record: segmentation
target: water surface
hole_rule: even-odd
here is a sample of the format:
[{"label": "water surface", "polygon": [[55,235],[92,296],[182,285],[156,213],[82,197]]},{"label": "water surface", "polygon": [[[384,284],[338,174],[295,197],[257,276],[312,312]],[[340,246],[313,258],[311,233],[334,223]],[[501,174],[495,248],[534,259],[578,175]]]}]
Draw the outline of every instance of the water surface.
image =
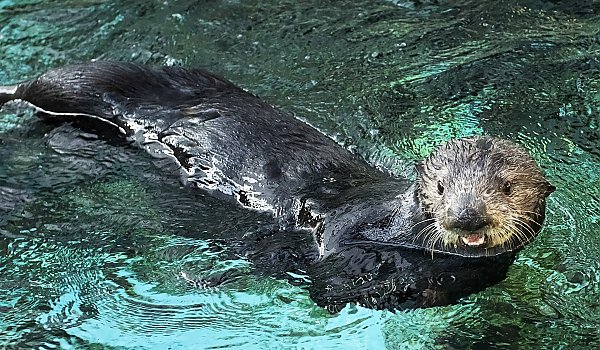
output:
[{"label": "water surface", "polygon": [[[204,67],[221,74],[286,111],[290,111],[380,167],[400,176],[413,177],[412,163],[428,154],[433,146],[453,137],[483,134],[500,136],[523,144],[539,162],[558,190],[549,198],[547,224],[534,243],[521,252],[504,282],[462,300],[458,305],[392,313],[350,305],[335,315],[314,304],[306,290],[274,275],[257,275],[249,261],[232,254],[218,237],[250,234],[264,218],[179,186],[177,179],[159,171],[142,151],[114,146],[67,126],[57,128],[37,121],[30,108],[14,105],[0,111],[0,342],[2,348],[157,348],[387,348],[391,349],[592,348],[600,347],[600,78],[600,3],[593,1],[354,1],[327,3],[320,1],[9,1],[0,1],[0,84],[5,85],[31,78],[51,68],[92,59],[116,59],[144,63]],[[221,276],[236,276],[220,285]]]}]

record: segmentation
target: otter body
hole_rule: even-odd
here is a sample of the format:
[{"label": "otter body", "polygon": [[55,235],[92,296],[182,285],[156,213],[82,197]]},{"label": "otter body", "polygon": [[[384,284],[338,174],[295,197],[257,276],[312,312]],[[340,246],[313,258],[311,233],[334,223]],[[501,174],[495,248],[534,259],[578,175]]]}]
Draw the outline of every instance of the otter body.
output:
[{"label": "otter body", "polygon": [[[321,239],[319,243],[323,256],[335,250],[339,243],[365,222],[375,227],[389,225],[391,215],[402,205],[414,220],[403,220],[394,237],[405,244],[413,244],[411,228],[424,219],[417,206],[412,203],[413,195],[405,196],[411,183],[392,178],[370,166],[312,127],[288,114],[280,111],[227,81],[202,70],[188,70],[176,67],[149,68],[131,64],[100,62],[93,64],[70,67],[49,72],[35,80],[20,85],[10,98],[23,99],[35,105],[44,114],[102,129],[101,133],[130,140],[156,157],[165,159],[165,166],[174,165],[186,185],[201,188],[216,196],[237,201],[246,207],[273,212],[284,228],[314,230]],[[330,221],[343,222],[343,226],[329,225]]]},{"label": "otter body", "polygon": [[544,221],[545,199],[553,190],[529,155],[516,144],[490,137],[476,137],[448,142],[417,166],[418,178],[416,182],[395,178],[374,168],[315,129],[291,115],[278,110],[228,81],[203,70],[174,67],[147,67],[128,63],[96,62],[51,71],[34,80],[0,90],[0,104],[13,100],[24,100],[34,105],[43,115],[66,120],[109,137],[134,143],[161,160],[160,165],[178,171],[184,184],[204,189],[215,196],[235,201],[246,207],[272,213],[283,231],[303,230],[312,232],[320,261],[327,261],[329,256],[351,251],[357,246],[380,246],[382,251],[409,250],[425,256],[432,253],[473,258],[506,254],[507,267],[516,252],[533,239]]}]

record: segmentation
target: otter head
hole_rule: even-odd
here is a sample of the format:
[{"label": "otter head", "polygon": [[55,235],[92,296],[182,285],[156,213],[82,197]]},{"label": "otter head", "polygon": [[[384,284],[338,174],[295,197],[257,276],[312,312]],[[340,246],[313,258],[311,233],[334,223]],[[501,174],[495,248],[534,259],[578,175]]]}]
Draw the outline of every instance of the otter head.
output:
[{"label": "otter head", "polygon": [[440,146],[427,158],[417,165],[418,177],[418,196],[421,207],[427,219],[418,236],[422,244],[432,251],[440,251],[467,256],[477,256],[496,255],[504,252],[518,250],[533,239],[540,229],[545,217],[545,198],[556,189],[544,177],[536,163],[523,148],[509,141],[491,137],[473,137],[450,141]]}]

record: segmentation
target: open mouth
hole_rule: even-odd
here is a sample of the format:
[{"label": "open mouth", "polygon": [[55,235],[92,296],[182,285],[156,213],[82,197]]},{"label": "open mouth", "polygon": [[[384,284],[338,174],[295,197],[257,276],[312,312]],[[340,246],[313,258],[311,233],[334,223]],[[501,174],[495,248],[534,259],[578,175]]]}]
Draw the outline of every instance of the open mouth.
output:
[{"label": "open mouth", "polygon": [[485,238],[482,233],[474,232],[466,236],[462,236],[461,238],[464,244],[469,245],[467,246],[472,246],[477,247],[475,246],[480,246],[485,243]]}]

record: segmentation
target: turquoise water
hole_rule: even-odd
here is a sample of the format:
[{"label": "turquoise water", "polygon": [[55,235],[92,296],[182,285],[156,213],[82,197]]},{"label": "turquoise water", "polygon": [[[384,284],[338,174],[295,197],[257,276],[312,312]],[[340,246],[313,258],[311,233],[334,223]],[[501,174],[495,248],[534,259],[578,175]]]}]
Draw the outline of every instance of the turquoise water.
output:
[{"label": "turquoise water", "polygon": [[[247,232],[260,217],[181,187],[167,174],[162,174],[141,151],[109,146],[90,135],[79,135],[67,126],[56,128],[37,122],[30,108],[13,104],[0,111],[0,348],[151,349],[223,348],[444,349],[530,348],[591,349],[600,347],[600,3],[589,1],[554,2],[546,1],[352,1],[335,3],[280,1],[83,1],[0,1],[0,84],[5,85],[36,76],[50,68],[91,59],[115,59],[154,64],[179,64],[204,67],[223,75],[279,107],[292,112],[376,164],[402,176],[413,176],[411,164],[447,138],[478,134],[496,135],[519,142],[533,154],[558,190],[549,198],[547,224],[538,238],[519,255],[506,280],[453,306],[395,312],[378,311],[350,305],[333,315],[313,303],[306,290],[274,276],[253,274],[251,263],[230,254],[217,238]],[[196,283],[231,272],[239,276],[225,284]]]}]

